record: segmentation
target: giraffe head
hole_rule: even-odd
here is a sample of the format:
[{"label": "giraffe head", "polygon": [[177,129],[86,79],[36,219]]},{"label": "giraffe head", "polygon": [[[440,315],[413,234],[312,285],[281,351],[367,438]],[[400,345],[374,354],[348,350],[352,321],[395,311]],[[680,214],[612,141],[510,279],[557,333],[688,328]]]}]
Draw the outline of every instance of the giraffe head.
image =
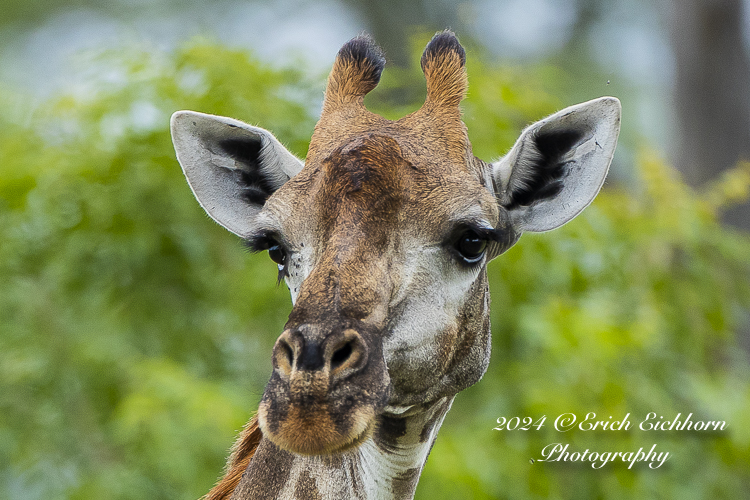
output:
[{"label": "giraffe head", "polygon": [[268,131],[231,119],[183,111],[172,117],[172,133],[178,157],[193,192],[208,214],[225,228],[247,240],[253,250],[268,250],[291,292],[294,307],[272,353],[273,371],[257,413],[263,434],[281,448],[299,454],[329,454],[355,447],[373,433],[383,416],[407,415],[413,408],[451,396],[477,382],[486,370],[490,352],[489,296],[485,265],[512,246],[524,231],[546,231],[560,226],[579,214],[596,196],[607,174],[619,133],[620,107],[618,99],[604,98],[573,106],[528,127],[507,155],[491,164],[474,157],[458,105],[466,93],[465,51],[451,32],[441,32],[427,46],[420,62],[427,82],[427,100],[419,110],[394,122],[367,111],[363,97],[377,85],[385,62],[379,49],[365,36],[354,38],[340,50],[328,80],[323,109],[304,163],[293,156]]}]

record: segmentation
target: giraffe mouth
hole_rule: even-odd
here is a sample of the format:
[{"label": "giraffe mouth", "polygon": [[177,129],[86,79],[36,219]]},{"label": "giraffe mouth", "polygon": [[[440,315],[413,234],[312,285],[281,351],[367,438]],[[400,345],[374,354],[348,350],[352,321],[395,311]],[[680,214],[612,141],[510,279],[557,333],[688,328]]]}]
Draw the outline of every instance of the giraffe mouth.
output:
[{"label": "giraffe mouth", "polygon": [[391,381],[383,355],[380,331],[365,324],[341,321],[337,324],[289,324],[275,344],[272,359],[274,368],[259,406],[258,421],[264,436],[281,449],[300,455],[328,455],[342,452],[359,446],[372,435],[377,419],[390,399]]},{"label": "giraffe mouth", "polygon": [[304,455],[325,455],[343,452],[359,446],[372,435],[378,416],[382,413],[390,398],[392,390],[389,376],[381,354],[379,362],[368,363],[363,369],[350,372],[348,376],[338,378],[325,369],[315,371],[295,370],[287,374],[284,370],[274,370],[259,406],[258,419],[263,435],[280,448],[293,453]]},{"label": "giraffe mouth", "polygon": [[264,436],[268,437],[279,448],[299,455],[328,455],[344,452],[359,446],[371,436],[375,427],[376,411],[374,407],[361,407],[345,415],[337,414],[328,408],[318,407],[314,409],[291,405],[285,418],[280,418],[270,409],[271,405],[266,405],[262,402],[258,412],[259,424]]}]

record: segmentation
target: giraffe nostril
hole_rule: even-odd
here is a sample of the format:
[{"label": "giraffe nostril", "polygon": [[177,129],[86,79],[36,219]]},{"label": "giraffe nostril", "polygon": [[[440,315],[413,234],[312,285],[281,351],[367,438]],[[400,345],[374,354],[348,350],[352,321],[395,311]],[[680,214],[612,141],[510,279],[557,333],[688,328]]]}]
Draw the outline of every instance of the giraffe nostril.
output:
[{"label": "giraffe nostril", "polygon": [[290,341],[294,341],[286,331],[285,333],[280,336],[274,347],[273,356],[275,368],[284,376],[289,376],[293,370],[294,364],[294,349],[290,343]]},{"label": "giraffe nostril", "polygon": [[367,347],[359,333],[352,329],[348,329],[343,332],[343,337],[338,337],[338,342],[331,342],[327,349],[328,361],[332,376],[334,380],[341,380],[363,369],[367,361]]},{"label": "giraffe nostril", "polygon": [[331,361],[331,368],[335,370],[337,368],[344,364],[351,356],[353,351],[352,343],[353,342],[349,341],[341,347],[334,352]]},{"label": "giraffe nostril", "polygon": [[289,364],[289,366],[293,366],[293,351],[290,345],[285,342],[284,342],[280,344],[282,355],[285,356],[286,360]]}]

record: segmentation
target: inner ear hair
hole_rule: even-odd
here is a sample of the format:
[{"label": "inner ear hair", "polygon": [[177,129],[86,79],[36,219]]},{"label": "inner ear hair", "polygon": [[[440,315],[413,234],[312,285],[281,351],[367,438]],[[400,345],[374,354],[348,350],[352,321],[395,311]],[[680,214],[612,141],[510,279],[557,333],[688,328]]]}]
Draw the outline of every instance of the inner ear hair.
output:
[{"label": "inner ear hair", "polygon": [[247,134],[240,137],[234,137],[217,141],[217,146],[224,155],[231,157],[239,168],[232,169],[234,180],[240,191],[240,197],[247,202],[253,204],[263,205],[270,195],[288,179],[280,169],[272,168],[267,163],[274,161],[272,155],[264,154],[261,136],[254,136]]},{"label": "inner ear hair", "polygon": [[505,166],[511,170],[506,173],[507,181],[501,203],[508,210],[523,206],[530,206],[542,200],[552,198],[559,194],[563,188],[563,180],[567,174],[571,154],[579,144],[583,142],[587,134],[585,130],[581,128],[542,126],[529,132],[528,136],[515,156],[515,161],[510,161]]}]

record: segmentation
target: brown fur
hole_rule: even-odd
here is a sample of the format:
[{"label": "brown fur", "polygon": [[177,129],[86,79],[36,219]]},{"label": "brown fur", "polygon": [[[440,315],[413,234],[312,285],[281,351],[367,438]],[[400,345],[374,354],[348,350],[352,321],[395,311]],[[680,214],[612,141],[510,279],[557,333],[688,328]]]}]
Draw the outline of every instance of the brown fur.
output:
[{"label": "brown fur", "polygon": [[[452,33],[439,33],[428,45],[421,60],[428,86],[428,99],[422,109],[394,122],[367,111],[361,98],[376,85],[382,61],[378,50],[368,39],[356,39],[344,46],[337,56],[328,81],[323,112],[310,144],[305,168],[271,197],[264,208],[284,222],[284,232],[290,239],[312,243],[317,260],[300,287],[282,338],[303,335],[314,344],[347,327],[363,334],[370,361],[347,380],[347,384],[324,386],[288,373],[282,378],[288,350],[275,358],[275,368],[259,409],[259,421],[265,436],[282,449],[299,454],[323,454],[350,448],[353,443],[360,443],[386,401],[391,377],[377,352],[387,331],[389,297],[399,288],[397,267],[404,263],[395,261],[403,232],[429,235],[429,245],[440,245],[455,228],[451,218],[469,203],[474,211],[480,202],[487,221],[497,221],[498,211],[494,197],[473,174],[474,159],[464,125],[460,120],[459,103],[466,91],[465,53]],[[437,379],[449,369],[458,379],[456,386],[463,388],[477,377],[461,374],[475,371],[486,341],[472,351],[477,335],[472,333],[461,345],[457,325],[446,330],[439,343],[446,346],[440,358],[427,363]],[[415,377],[413,369],[405,368],[405,378],[410,379],[408,393],[416,397],[432,377]],[[439,397],[456,387],[437,384],[431,397]],[[305,218],[288,217],[288,213],[305,213]],[[322,380],[329,380],[325,368],[319,374]]]},{"label": "brown fur", "polygon": [[421,64],[427,83],[427,102],[448,107],[457,107],[465,96],[468,86],[468,80],[465,65],[465,53],[453,34],[448,32],[443,32],[435,36],[425,49],[421,60]]},{"label": "brown fur", "polygon": [[340,105],[353,102],[361,104],[364,96],[377,86],[385,61],[380,50],[368,36],[362,35],[345,44],[339,52],[337,56],[327,82],[324,106],[328,111]]},{"label": "brown fur", "polygon": [[[486,278],[480,278],[474,306],[461,324],[449,327],[442,341],[449,344],[434,361],[425,361],[424,371],[432,376],[416,376],[406,356],[395,363],[405,369],[389,375],[381,349],[389,318],[386,300],[401,286],[391,267],[401,265],[388,257],[401,240],[392,236],[408,225],[412,234],[439,234],[430,241],[443,241],[453,228],[452,215],[463,212],[468,199],[474,211],[478,203],[489,222],[499,219],[496,201],[483,184],[480,161],[473,156],[459,106],[466,93],[465,53],[453,34],[446,32],[435,35],[421,58],[429,95],[422,109],[394,122],[367,111],[362,98],[377,85],[384,62],[381,53],[368,37],[359,37],[343,47],[337,57],[327,83],[322,115],[311,140],[304,169],[270,197],[265,209],[285,222],[284,233],[315,242],[318,260],[301,286],[284,335],[304,326],[306,339],[318,341],[335,330],[354,329],[363,336],[369,363],[342,383],[319,391],[316,384],[295,377],[289,365],[284,381],[275,368],[259,409],[262,433],[256,416],[250,421],[236,443],[225,475],[204,500],[228,500],[235,491],[254,499],[271,484],[281,487],[288,471],[277,464],[291,459],[292,453],[323,454],[357,445],[376,430],[378,414],[390,399],[392,376],[401,392],[394,401],[408,405],[452,395],[477,381],[487,364],[489,325],[484,323]],[[421,468],[414,468],[397,477],[396,484],[398,493],[407,498],[416,485]],[[289,213],[308,213],[304,220],[287,217]],[[317,238],[302,237],[313,227],[317,229]],[[257,461],[251,461],[265,432]],[[251,475],[241,480],[248,466]],[[440,382],[425,388],[437,378]]]},{"label": "brown fur", "polygon": [[254,415],[245,426],[238,439],[233,446],[231,455],[227,464],[226,471],[222,478],[202,500],[228,500],[240,482],[245,471],[255,453],[262,438],[262,433],[258,425],[257,415]]}]

